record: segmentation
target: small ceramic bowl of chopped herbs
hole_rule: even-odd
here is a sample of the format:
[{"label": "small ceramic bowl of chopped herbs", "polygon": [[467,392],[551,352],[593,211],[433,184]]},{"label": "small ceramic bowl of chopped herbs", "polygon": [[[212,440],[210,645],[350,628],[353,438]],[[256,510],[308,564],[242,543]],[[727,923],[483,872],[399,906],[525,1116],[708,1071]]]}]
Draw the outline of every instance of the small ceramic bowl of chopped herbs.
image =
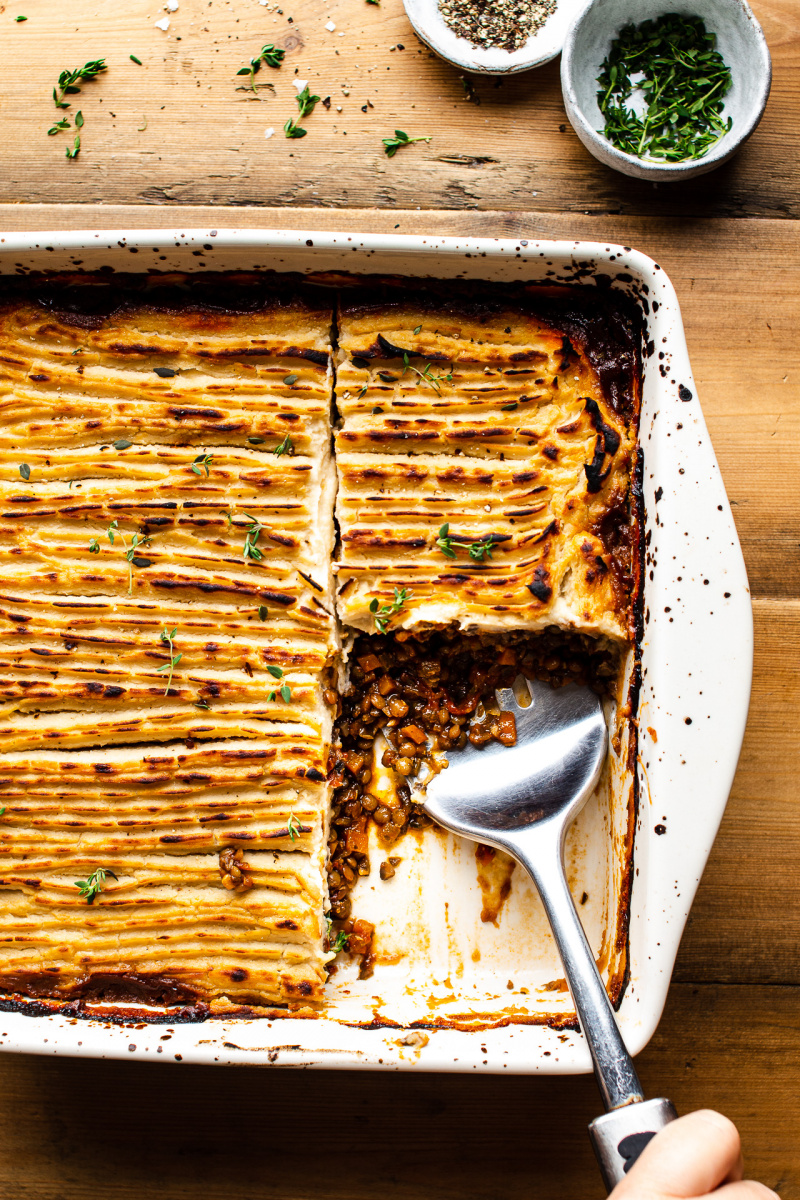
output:
[{"label": "small ceramic bowl of chopped herbs", "polygon": [[560,53],[571,24],[586,5],[587,0],[404,0],[406,12],[417,36],[440,56],[463,71],[497,75],[515,73],[530,69],[553,59]]},{"label": "small ceramic bowl of chopped herbs", "polygon": [[771,84],[771,60],[764,35],[746,0],[593,0],[571,27],[564,45],[561,68],[562,89],[567,114],[580,140],[597,159],[629,176],[656,181],[676,180],[706,173],[730,159],[754,131],[764,112]]}]

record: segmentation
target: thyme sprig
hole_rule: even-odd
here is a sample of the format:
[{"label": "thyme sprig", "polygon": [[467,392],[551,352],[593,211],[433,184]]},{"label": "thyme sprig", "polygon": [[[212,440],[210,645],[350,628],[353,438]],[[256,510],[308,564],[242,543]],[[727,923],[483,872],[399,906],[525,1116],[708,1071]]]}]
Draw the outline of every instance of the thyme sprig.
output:
[{"label": "thyme sprig", "polygon": [[441,393],[441,381],[453,382],[453,371],[452,366],[447,374],[434,375],[432,369],[432,363],[428,362],[421,370],[413,365],[410,361],[408,353],[403,353],[404,368],[402,375],[409,371],[414,373],[431,386],[439,393]]},{"label": "thyme sprig", "polygon": [[490,534],[479,540],[469,543],[465,540],[449,533],[449,523],[445,523],[440,527],[435,545],[445,556],[451,559],[456,559],[458,549],[463,548],[467,550],[469,555],[474,561],[479,562],[492,558],[492,553],[495,542],[494,537]]},{"label": "thyme sprig", "polygon": [[[598,76],[597,102],[605,119],[604,136],[626,153],[651,160],[673,162],[702,158],[732,127],[732,119],[722,120],[723,99],[731,85],[731,73],[716,48],[716,39],[700,18],[668,13],[659,18],[625,26],[616,38]],[[642,117],[625,104],[636,89],[640,89],[647,107]]]},{"label": "thyme sprig", "polygon": [[61,109],[70,108],[70,104],[64,100],[65,96],[79,93],[81,89],[80,84],[95,79],[97,75],[108,70],[106,61],[102,58],[97,60],[92,60],[72,71],[64,70],[59,74],[57,86],[53,88],[53,97],[56,108]]},{"label": "thyme sprig", "polygon": [[136,551],[139,547],[149,544],[149,537],[145,536],[141,537],[136,532],[132,535],[130,547],[128,545],[124,534],[119,528],[119,520],[115,519],[107,529],[107,535],[112,546],[115,544],[115,535],[119,537],[125,549],[125,558],[129,565],[129,595],[132,594],[132,572],[133,566],[141,567],[150,565],[150,560],[137,555]]},{"label": "thyme sprig", "polygon": [[388,604],[380,606],[377,597],[370,602],[369,611],[373,616],[376,628],[382,634],[386,633],[388,623],[392,616],[401,611],[406,601],[412,594],[410,589],[394,587],[394,599]]},{"label": "thyme sprig", "polygon": [[285,56],[285,50],[277,47],[272,44],[263,45],[258,55],[251,59],[249,65],[241,68],[237,71],[237,76],[249,75],[250,79],[249,86],[253,92],[258,92],[255,83],[255,76],[259,71],[263,63],[272,68],[279,68]]},{"label": "thyme sprig", "polygon": [[311,95],[308,84],[298,94],[296,98],[299,110],[299,119],[311,114],[321,98],[316,95]]},{"label": "thyme sprig", "polygon": [[213,455],[210,453],[198,455],[193,461],[191,465],[191,469],[196,475],[200,476],[204,467],[206,475],[209,478],[210,468],[213,463]]},{"label": "thyme sprig", "polygon": [[160,672],[169,670],[169,676],[164,694],[166,696],[168,695],[171,687],[175,667],[178,665],[182,657],[182,652],[175,654],[173,640],[176,636],[177,632],[177,626],[170,631],[165,626],[160,635],[160,639],[163,644],[169,647],[170,661],[162,665],[155,669]]},{"label": "thyme sprig", "polygon": [[118,877],[111,869],[99,867],[85,880],[75,881],[74,886],[79,887],[81,897],[86,899],[88,904],[92,904],[96,896],[103,890],[105,883],[105,879],[109,875],[117,881]]},{"label": "thyme sprig", "polygon": [[295,452],[295,447],[288,432],[282,442],[274,448],[273,453],[277,458],[285,454],[293,456]]},{"label": "thyme sprig", "polygon": [[258,548],[257,543],[261,534],[267,528],[256,518],[250,514],[244,513],[243,515],[252,523],[247,527],[245,540],[243,548],[243,556],[245,561],[250,560],[257,562],[262,560],[264,556],[262,551]]},{"label": "thyme sprig", "polygon": [[396,129],[393,137],[386,137],[382,139],[385,153],[388,157],[393,157],[399,149],[420,141],[430,142],[432,135],[415,137],[410,137],[402,130]]}]

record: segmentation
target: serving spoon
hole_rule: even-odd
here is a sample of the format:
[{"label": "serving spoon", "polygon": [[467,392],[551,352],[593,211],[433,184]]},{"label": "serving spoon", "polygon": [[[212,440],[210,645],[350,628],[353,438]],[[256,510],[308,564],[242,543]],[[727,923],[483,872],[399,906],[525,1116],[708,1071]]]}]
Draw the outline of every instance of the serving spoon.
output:
[{"label": "serving spoon", "polygon": [[607,752],[608,734],[599,697],[589,689],[572,683],[558,689],[519,677],[514,685],[531,703],[522,705],[511,687],[496,690],[499,708],[515,714],[517,739],[513,748],[493,742],[481,749],[470,744],[463,749],[449,752],[448,767],[429,781],[422,803],[429,816],[451,832],[505,851],[528,871],[540,895],[557,944],[580,1025],[587,1042],[606,1113],[590,1123],[589,1134],[609,1192],[623,1177],[658,1130],[677,1117],[672,1103],[664,1098],[645,1101],[640,1081],[616,1023],[612,1007],[581,924],[564,873],[564,846],[567,830],[598,783]]}]

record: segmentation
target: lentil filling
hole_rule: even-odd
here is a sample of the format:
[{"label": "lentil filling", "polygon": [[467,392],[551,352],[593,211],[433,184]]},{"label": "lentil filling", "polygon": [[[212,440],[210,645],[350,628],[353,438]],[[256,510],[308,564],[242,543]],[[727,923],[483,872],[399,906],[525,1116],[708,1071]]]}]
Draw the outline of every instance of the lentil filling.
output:
[{"label": "lentil filling", "polygon": [[[357,636],[351,652],[349,685],[338,701],[329,769],[333,791],[328,863],[331,927],[328,946],[362,954],[361,977],[368,977],[372,967],[371,926],[363,920],[353,920],[351,892],[359,876],[370,875],[369,842],[370,824],[376,826],[379,842],[389,851],[408,829],[423,829],[432,823],[413,796],[411,785],[421,772],[441,770],[441,752],[464,746],[468,740],[479,747],[494,739],[510,746],[517,740],[513,713],[499,711],[494,693],[499,686],[510,687],[519,674],[560,686],[572,681],[589,685],[602,695],[613,695],[619,676],[619,649],[585,634],[570,633],[553,626],[537,634],[514,633],[501,641],[495,636],[446,631]],[[370,789],[378,737],[382,740],[381,763],[394,774],[394,796],[376,796]],[[380,868],[381,879],[391,878],[400,860],[393,856]]]}]

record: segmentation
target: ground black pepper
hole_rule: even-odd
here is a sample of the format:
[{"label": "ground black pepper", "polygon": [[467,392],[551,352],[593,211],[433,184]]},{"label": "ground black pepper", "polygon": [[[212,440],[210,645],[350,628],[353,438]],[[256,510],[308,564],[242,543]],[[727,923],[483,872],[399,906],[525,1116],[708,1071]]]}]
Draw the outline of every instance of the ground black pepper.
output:
[{"label": "ground black pepper", "polygon": [[543,26],[548,17],[554,13],[557,7],[557,0],[440,0],[440,12],[448,26],[459,36],[480,47],[496,47],[512,51],[524,45],[530,35]]}]

